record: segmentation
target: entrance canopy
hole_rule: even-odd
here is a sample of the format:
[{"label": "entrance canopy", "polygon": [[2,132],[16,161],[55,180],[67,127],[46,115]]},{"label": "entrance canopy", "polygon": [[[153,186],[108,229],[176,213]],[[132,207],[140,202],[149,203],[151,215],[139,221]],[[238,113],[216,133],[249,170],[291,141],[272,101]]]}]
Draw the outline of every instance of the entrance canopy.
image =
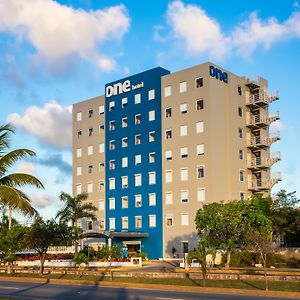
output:
[{"label": "entrance canopy", "polygon": [[128,238],[140,238],[149,237],[149,233],[145,232],[138,232],[130,231],[132,232],[122,231],[118,231],[120,232],[114,231],[98,231],[88,230],[90,231],[86,231],[83,235],[84,238]]}]

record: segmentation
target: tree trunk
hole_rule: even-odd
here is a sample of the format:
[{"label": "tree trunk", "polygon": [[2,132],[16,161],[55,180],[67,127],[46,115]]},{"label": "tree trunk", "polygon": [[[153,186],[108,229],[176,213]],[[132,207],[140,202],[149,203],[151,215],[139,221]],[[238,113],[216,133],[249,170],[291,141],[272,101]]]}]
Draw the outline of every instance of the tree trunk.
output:
[{"label": "tree trunk", "polygon": [[42,253],[41,255],[40,253],[40,273],[42,276],[44,271],[44,267],[45,257],[46,253]]},{"label": "tree trunk", "polygon": [[[12,209],[10,206],[8,209],[8,228],[10,232],[12,228]],[[7,272],[9,274],[13,273],[12,272],[12,262],[10,261],[8,261]]]},{"label": "tree trunk", "polygon": [[267,263],[267,255],[265,254],[261,254],[263,261],[264,269],[265,285],[265,290],[268,291],[268,281],[266,269]]},{"label": "tree trunk", "polygon": [[225,269],[229,269],[230,267],[231,257],[232,251],[229,247],[227,250],[227,259],[225,265]]},{"label": "tree trunk", "polygon": [[76,239],[74,242],[74,256],[75,258],[78,254],[78,242]]}]

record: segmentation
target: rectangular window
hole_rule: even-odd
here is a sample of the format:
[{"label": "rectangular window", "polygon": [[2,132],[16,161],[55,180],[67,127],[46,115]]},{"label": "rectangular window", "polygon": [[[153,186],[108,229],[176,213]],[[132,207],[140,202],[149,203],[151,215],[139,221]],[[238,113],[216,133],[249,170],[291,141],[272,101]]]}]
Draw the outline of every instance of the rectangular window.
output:
[{"label": "rectangular window", "polygon": [[244,154],[243,150],[239,150],[239,159],[242,160],[243,160],[244,156]]},{"label": "rectangular window", "polygon": [[93,184],[94,183],[91,182],[87,183],[87,191],[88,193],[92,193],[93,191]]},{"label": "rectangular window", "polygon": [[243,116],[243,112],[242,107],[238,107],[238,113],[239,117],[242,117]]},{"label": "rectangular window", "polygon": [[128,229],[128,217],[122,217],[122,229]]},{"label": "rectangular window", "polygon": [[82,119],[82,112],[77,112],[76,119],[77,121],[81,121]]},{"label": "rectangular window", "polygon": [[123,157],[122,160],[122,167],[125,168],[123,167],[128,167],[128,157]]},{"label": "rectangular window", "polygon": [[102,115],[103,115],[105,111],[104,106],[105,105],[101,105],[100,107],[99,105],[99,114]]},{"label": "rectangular window", "polygon": [[198,156],[203,155],[204,155],[204,144],[199,144],[201,145],[197,145],[197,154]]},{"label": "rectangular window", "polygon": [[244,192],[240,192],[240,200],[245,200],[245,193]]},{"label": "rectangular window", "polygon": [[155,131],[151,131],[150,133],[149,131],[149,142],[154,142],[155,140]]},{"label": "rectangular window", "polygon": [[88,168],[88,172],[90,175],[93,171],[93,165],[89,165]]},{"label": "rectangular window", "polygon": [[87,224],[88,226],[87,225],[88,230],[92,230],[93,228],[93,222],[91,221],[86,222],[89,224]]},{"label": "rectangular window", "polygon": [[111,210],[115,210],[115,198],[109,198],[109,209]]},{"label": "rectangular window", "polygon": [[138,187],[136,186],[141,186],[142,184],[142,175],[140,174],[135,174],[135,186]]},{"label": "rectangular window", "polygon": [[189,224],[189,215],[186,213],[182,213],[181,216],[181,225],[184,226],[188,226]]},{"label": "rectangular window", "polygon": [[181,104],[180,105],[180,113],[182,114],[186,114],[187,112],[187,103],[183,103]]},{"label": "rectangular window", "polygon": [[149,227],[156,227],[156,215],[149,215]]},{"label": "rectangular window", "polygon": [[188,148],[186,147],[182,147],[181,149],[180,147],[180,152],[181,158],[187,158],[188,156]]},{"label": "rectangular window", "polygon": [[104,180],[100,180],[99,183],[99,191],[104,191],[105,185],[105,184]]},{"label": "rectangular window", "polygon": [[167,215],[166,218],[166,226],[168,227],[172,227],[173,225],[173,216],[169,215]]},{"label": "rectangular window", "polygon": [[128,126],[128,119],[129,118],[125,117],[123,118],[122,119],[122,128],[124,128]]},{"label": "rectangular window", "polygon": [[115,160],[110,160],[109,163],[109,169],[111,170],[115,169]]},{"label": "rectangular window", "polygon": [[124,209],[128,208],[128,197],[127,196],[123,196],[122,199],[122,208]]},{"label": "rectangular window", "polygon": [[115,190],[115,178],[109,178],[109,190]]},{"label": "rectangular window", "polygon": [[93,134],[93,129],[91,126],[88,130],[88,136],[92,136]]},{"label": "rectangular window", "polygon": [[99,162],[99,171],[101,172],[105,171],[105,163],[101,162],[100,164]]},{"label": "rectangular window", "polygon": [[82,174],[82,167],[78,167],[77,166],[76,171],[77,176],[81,176]]},{"label": "rectangular window", "polygon": [[239,180],[242,182],[244,182],[245,178],[245,172],[242,170],[240,170],[239,175]]},{"label": "rectangular window", "polygon": [[99,153],[104,153],[105,149],[104,143],[100,143],[102,144],[99,144]]},{"label": "rectangular window", "polygon": [[142,216],[135,216],[135,228],[142,228]]},{"label": "rectangular window", "polygon": [[205,200],[205,190],[204,188],[201,188],[197,189],[197,201],[200,202],[204,202]]},{"label": "rectangular window", "polygon": [[204,87],[203,86],[203,82],[204,84],[203,79],[203,77],[200,77],[196,79],[196,88]]},{"label": "rectangular window", "polygon": [[105,209],[105,200],[104,199],[100,199],[99,202],[99,209],[100,211],[104,211]]},{"label": "rectangular window", "polygon": [[183,203],[188,203],[189,200],[188,195],[188,191],[186,190],[182,190],[180,191],[181,201]]},{"label": "rectangular window", "polygon": [[165,109],[165,117],[168,118],[172,116],[172,109],[173,108],[169,107]]},{"label": "rectangular window", "polygon": [[149,206],[156,206],[156,193],[150,193],[149,196]]},{"label": "rectangular window", "polygon": [[196,110],[198,111],[203,109],[204,107],[204,100],[203,99],[200,99],[196,100]]},{"label": "rectangular window", "polygon": [[171,192],[166,192],[165,195],[165,201],[166,205],[171,205],[173,202],[173,193]]},{"label": "rectangular window", "polygon": [[122,139],[122,147],[124,148],[128,146],[128,139],[129,138],[125,137],[123,138]]},{"label": "rectangular window", "polygon": [[241,96],[242,96],[242,87],[240,86],[238,86],[238,95]]},{"label": "rectangular window", "polygon": [[111,230],[115,230],[115,218],[109,218],[109,229]]},{"label": "rectangular window", "polygon": [[105,223],[104,219],[100,219],[99,222],[99,229],[101,230],[105,230]]},{"label": "rectangular window", "polygon": [[243,129],[239,128],[238,132],[239,130],[239,138],[243,138]]},{"label": "rectangular window", "polygon": [[76,193],[77,195],[82,193],[82,185],[81,184],[77,184],[76,187]]},{"label": "rectangular window", "polygon": [[172,137],[172,130],[170,129],[166,129],[165,132],[165,138],[167,139],[171,139]]},{"label": "rectangular window", "polygon": [[100,134],[104,133],[104,130],[105,128],[104,124],[100,124],[99,127],[99,132]]},{"label": "rectangular window", "polygon": [[125,108],[123,107],[127,106],[128,102],[128,98],[126,97],[124,98],[122,98],[122,107]]},{"label": "rectangular window", "polygon": [[141,155],[139,154],[140,155],[135,155],[135,165],[141,164]]},{"label": "rectangular window", "polygon": [[180,82],[180,93],[186,92],[187,90],[187,83],[185,80],[184,82]]},{"label": "rectangular window", "polygon": [[181,168],[180,173],[181,181],[187,181],[188,179],[188,169],[186,168]]},{"label": "rectangular window", "polygon": [[172,150],[166,150],[165,152],[165,156],[166,160],[172,160]]},{"label": "rectangular window", "polygon": [[135,207],[141,207],[142,205],[142,195],[135,195]]},{"label": "rectangular window", "polygon": [[182,243],[182,253],[188,253],[189,251],[189,249],[188,242],[184,241],[180,242]]},{"label": "rectangular window", "polygon": [[109,111],[110,111],[114,110],[115,106],[115,102],[114,101],[110,101],[112,102],[109,102]]},{"label": "rectangular window", "polygon": [[167,97],[171,96],[171,91],[172,93],[171,88],[171,86],[169,86],[171,85],[167,86],[164,88],[164,93],[166,98]]},{"label": "rectangular window", "polygon": [[82,156],[82,148],[77,148],[76,150],[76,154],[77,158],[83,157]]},{"label": "rectangular window", "polygon": [[156,183],[156,173],[154,172],[149,172],[149,185],[152,185]]},{"label": "rectangular window", "polygon": [[141,134],[137,134],[139,135],[135,135],[135,145],[140,145],[141,143]]},{"label": "rectangular window", "polygon": [[181,125],[180,128],[180,135],[183,136],[187,136],[187,125]]},{"label": "rectangular window", "polygon": [[165,182],[167,183],[171,183],[172,181],[172,170],[166,170],[165,173]]},{"label": "rectangular window", "polygon": [[115,140],[111,140],[110,142],[109,140],[109,148],[110,150],[114,150],[115,148]]},{"label": "rectangular window", "polygon": [[128,176],[122,176],[121,179],[122,184],[122,188],[128,188]]},{"label": "rectangular window", "polygon": [[204,178],[205,174],[205,171],[204,166],[198,166],[197,169],[197,177],[198,179],[203,178]]},{"label": "rectangular window", "polygon": [[137,114],[136,116],[135,114],[135,123],[136,125],[141,124],[141,114]]},{"label": "rectangular window", "polygon": [[151,152],[153,153],[149,153],[149,163],[154,163],[155,161],[155,152]]},{"label": "rectangular window", "polygon": [[93,109],[89,109],[88,112],[88,117],[91,118],[92,118],[93,114]]},{"label": "rectangular window", "polygon": [[135,97],[135,104],[137,104],[141,103],[141,94],[136,94]]},{"label": "rectangular window", "polygon": [[82,137],[82,130],[77,130],[77,136],[79,139],[81,135]]},{"label": "rectangular window", "polygon": [[109,121],[109,129],[110,131],[114,131],[115,129],[115,120],[111,120],[113,121]]},{"label": "rectangular window", "polygon": [[149,111],[149,121],[154,121],[155,119],[155,110],[151,110],[153,111]]},{"label": "rectangular window", "polygon": [[88,146],[88,150],[87,148],[88,152],[87,150],[88,154],[89,155],[93,155],[93,146]]},{"label": "rectangular window", "polygon": [[196,133],[200,133],[204,132],[204,122],[202,121],[200,121],[196,123]]},{"label": "rectangular window", "polygon": [[149,90],[148,93],[148,99],[151,100],[155,99],[155,90],[153,89],[151,90]]}]

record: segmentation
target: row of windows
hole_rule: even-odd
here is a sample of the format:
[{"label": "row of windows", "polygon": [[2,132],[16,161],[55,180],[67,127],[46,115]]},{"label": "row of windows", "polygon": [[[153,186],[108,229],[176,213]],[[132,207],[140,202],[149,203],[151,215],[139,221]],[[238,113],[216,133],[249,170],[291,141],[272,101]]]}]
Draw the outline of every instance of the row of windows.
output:
[{"label": "row of windows", "polygon": [[[156,215],[152,214],[154,215],[148,215],[148,224],[149,228],[152,228],[156,227]],[[135,216],[135,228],[141,228],[142,226],[142,216]],[[129,218],[127,217],[123,217],[121,218],[122,222],[122,229],[128,229],[129,225]],[[116,219],[114,218],[109,218],[109,230],[114,230],[116,229],[115,222]]]},{"label": "row of windows", "polygon": [[[204,109],[204,100],[202,99],[198,99],[200,100],[196,100],[196,111]],[[181,103],[180,106],[180,114],[187,114],[188,110],[188,104],[186,103]],[[172,117],[172,107],[169,107],[165,108],[165,118],[169,118]]]},{"label": "row of windows", "polygon": [[[180,150],[180,158],[188,158],[189,153],[188,148],[189,147],[181,147]],[[199,156],[204,155],[204,144],[198,144],[200,145],[196,145],[196,154]],[[165,153],[165,159],[168,160],[172,160],[173,158],[173,151],[171,150],[166,150]]]},{"label": "row of windows", "polygon": [[[198,88],[203,87],[204,82],[203,77],[200,77],[195,79],[195,87]],[[172,94],[172,87],[173,86],[169,85],[164,88],[164,96],[166,97],[170,97]],[[185,81],[179,83],[179,92],[182,93],[183,93],[187,91],[187,82]]]},{"label": "row of windows", "polygon": [[[205,177],[205,167],[202,165],[196,167],[197,175],[197,179],[200,179]],[[180,171],[180,180],[183,181],[187,181],[189,176],[188,175],[188,168],[181,168]],[[165,173],[165,183],[172,183],[173,179],[173,170],[166,170]]]},{"label": "row of windows", "polygon": [[[203,133],[204,131],[204,122],[202,121],[200,121],[196,123],[196,133]],[[180,128],[180,136],[187,136],[188,134],[188,126],[186,125],[181,125]],[[167,129],[165,129],[165,139],[172,139],[173,135],[173,129],[169,128]]]}]

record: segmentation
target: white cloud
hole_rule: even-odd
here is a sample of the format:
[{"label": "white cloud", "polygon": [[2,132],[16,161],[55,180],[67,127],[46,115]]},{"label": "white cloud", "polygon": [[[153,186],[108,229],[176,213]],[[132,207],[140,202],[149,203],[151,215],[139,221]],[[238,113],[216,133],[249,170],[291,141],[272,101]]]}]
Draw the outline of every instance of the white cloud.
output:
[{"label": "white cloud", "polygon": [[284,130],[285,128],[285,126],[279,121],[277,121],[270,124],[270,132],[272,133]]},{"label": "white cloud", "polygon": [[28,42],[34,47],[39,61],[46,59],[50,67],[53,64],[60,64],[67,58],[73,55],[77,55],[84,59],[92,62],[96,64],[103,70],[108,71],[114,68],[115,61],[111,58],[98,51],[99,45],[115,40],[120,41],[129,28],[130,22],[125,5],[112,6],[102,10],[96,10],[87,12],[81,9],[74,9],[51,0],[9,0],[11,1],[0,0],[0,31],[9,32],[15,35],[20,39]]},{"label": "white cloud", "polygon": [[54,196],[43,194],[38,194],[32,195],[32,193],[29,197],[31,201],[33,207],[38,208],[44,208],[51,205],[56,200]]},{"label": "white cloud", "polygon": [[14,172],[17,173],[23,173],[35,176],[36,172],[36,170],[34,164],[33,164],[29,162],[21,162],[17,167],[16,171]]},{"label": "white cloud", "polygon": [[42,142],[52,146],[60,148],[71,147],[72,141],[72,116],[71,107],[63,107],[55,101],[51,101],[46,103],[43,107],[31,106],[26,110],[24,116],[20,116],[19,114],[15,113],[8,116],[7,121],[20,128],[39,139]]}]

